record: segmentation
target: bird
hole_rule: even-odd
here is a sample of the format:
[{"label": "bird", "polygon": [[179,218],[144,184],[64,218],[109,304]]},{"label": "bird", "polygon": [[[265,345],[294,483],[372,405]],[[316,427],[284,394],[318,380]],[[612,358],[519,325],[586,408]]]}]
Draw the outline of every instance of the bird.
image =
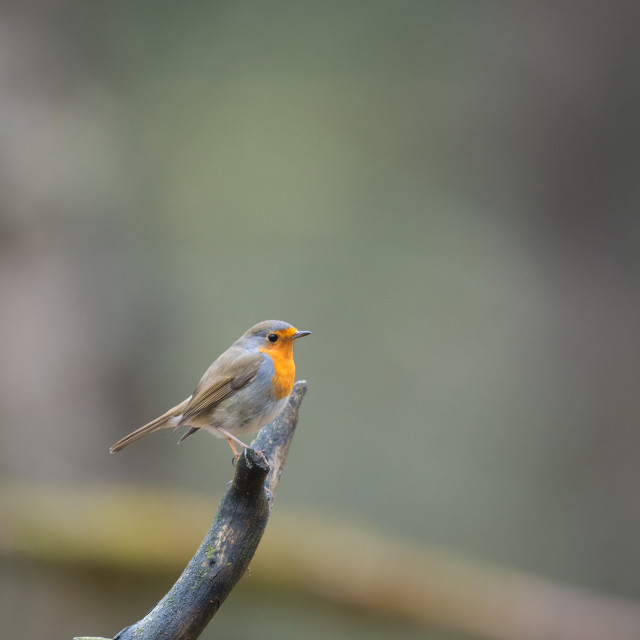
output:
[{"label": "bird", "polygon": [[311,331],[300,331],[286,321],[268,320],[258,323],[249,329],[213,362],[201,378],[193,393],[183,401],[160,416],[119,440],[110,449],[110,453],[115,453],[151,433],[164,428],[190,427],[179,442],[204,428],[217,437],[226,438],[236,458],[240,457],[236,444],[245,449],[249,447],[237,436],[258,431],[281,413],[293,388],[295,377],[295,365],[293,357],[293,344],[299,338],[310,335]]}]

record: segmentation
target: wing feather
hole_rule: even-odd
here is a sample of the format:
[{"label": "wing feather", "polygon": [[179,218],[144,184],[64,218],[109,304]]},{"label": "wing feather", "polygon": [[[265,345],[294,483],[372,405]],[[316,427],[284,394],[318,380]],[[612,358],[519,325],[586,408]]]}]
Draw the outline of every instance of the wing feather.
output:
[{"label": "wing feather", "polygon": [[229,353],[230,349],[211,365],[209,369],[203,376],[188,403],[178,424],[188,424],[191,419],[209,411],[222,401],[248,384],[255,378],[264,356],[260,353],[243,354]]}]

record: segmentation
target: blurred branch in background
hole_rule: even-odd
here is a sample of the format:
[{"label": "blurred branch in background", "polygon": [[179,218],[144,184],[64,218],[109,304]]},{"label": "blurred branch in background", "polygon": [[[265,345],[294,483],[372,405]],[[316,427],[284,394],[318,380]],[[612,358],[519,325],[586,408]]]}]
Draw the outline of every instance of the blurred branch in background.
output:
[{"label": "blurred branch in background", "polygon": [[[372,616],[386,616],[417,624],[499,640],[636,640],[640,635],[640,607],[500,567],[483,564],[434,549],[376,535],[364,530],[305,516],[279,513],[264,537],[261,548],[252,561],[252,588],[289,589],[344,606],[354,607]],[[189,555],[193,530],[210,510],[211,500],[177,493],[129,489],[30,488],[22,486],[3,486],[0,490],[2,507],[0,537],[0,551],[39,564],[75,565],[98,570],[157,574],[168,569],[176,571]]]},{"label": "blurred branch in background", "polygon": [[[174,393],[188,394],[198,373],[250,317],[294,317],[321,335],[299,364],[316,385],[296,444],[310,453],[288,460],[293,475],[252,567],[215,622],[229,621],[228,638],[238,638],[233,614],[244,614],[240,591],[276,580],[284,588],[264,590],[251,605],[262,608],[251,637],[262,637],[265,615],[277,616],[279,639],[399,640],[400,619],[489,631],[590,624],[591,617],[636,629],[636,613],[598,599],[586,614],[572,606],[585,595],[561,589],[499,570],[495,575],[421,550],[356,531],[340,535],[332,516],[316,527],[303,519],[281,529],[283,505],[349,514],[419,543],[445,545],[469,555],[640,601],[639,429],[640,257],[640,82],[637,3],[399,3],[247,3],[3,2],[0,11],[0,351],[0,482],[15,489],[1,497],[24,502],[0,506],[0,546],[17,554],[0,557],[0,617],[5,637],[71,637],[77,629],[118,629],[164,594],[206,533],[215,504],[159,488],[225,487],[229,472],[198,439],[170,452],[160,436],[126,458],[107,455],[108,445]],[[342,637],[329,632],[329,606],[293,607],[287,585],[352,604]],[[407,448],[391,444],[388,425],[401,425]],[[383,634],[372,610],[398,615]],[[116,478],[124,484],[118,492],[89,491]],[[151,495],[123,489],[140,483],[157,488]],[[83,488],[67,497],[53,485]],[[558,618],[538,614],[550,602]],[[42,486],[43,498],[19,488]]]}]

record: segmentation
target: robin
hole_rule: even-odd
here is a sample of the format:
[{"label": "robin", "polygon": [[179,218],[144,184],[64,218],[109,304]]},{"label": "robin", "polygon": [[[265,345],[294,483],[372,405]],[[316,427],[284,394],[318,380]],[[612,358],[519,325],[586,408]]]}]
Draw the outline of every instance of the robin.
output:
[{"label": "robin", "polygon": [[299,338],[309,335],[311,331],[300,331],[286,322],[275,320],[268,320],[257,324],[247,331],[212,363],[201,379],[192,395],[167,412],[121,439],[110,448],[110,453],[115,453],[146,435],[163,428],[175,428],[187,424],[191,428],[181,437],[180,442],[200,429],[207,429],[216,436],[226,438],[236,457],[240,455],[235,445],[249,447],[236,436],[257,431],[278,416],[285,406],[293,387],[295,376],[295,366],[293,358],[293,343]]}]

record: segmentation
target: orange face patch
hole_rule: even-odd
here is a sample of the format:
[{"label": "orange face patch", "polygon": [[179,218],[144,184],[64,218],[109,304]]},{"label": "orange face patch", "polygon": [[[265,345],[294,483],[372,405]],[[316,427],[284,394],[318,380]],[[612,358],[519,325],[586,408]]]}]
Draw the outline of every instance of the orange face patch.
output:
[{"label": "orange face patch", "polygon": [[275,372],[271,379],[276,399],[280,400],[290,394],[295,380],[295,364],[293,358],[293,340],[289,339],[298,331],[293,327],[285,329],[271,332],[278,336],[278,340],[274,342],[265,341],[265,345],[258,349],[272,358],[274,364]]}]

